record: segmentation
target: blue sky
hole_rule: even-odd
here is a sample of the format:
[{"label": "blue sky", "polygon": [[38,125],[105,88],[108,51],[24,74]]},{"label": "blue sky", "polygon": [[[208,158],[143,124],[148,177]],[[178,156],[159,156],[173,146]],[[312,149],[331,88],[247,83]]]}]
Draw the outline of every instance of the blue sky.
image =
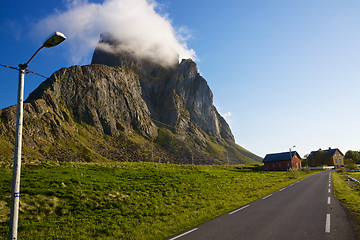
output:
[{"label": "blue sky", "polygon": [[[301,156],[320,148],[325,149],[329,147],[338,148],[344,153],[348,150],[360,150],[360,13],[360,2],[356,0],[227,0],[219,1],[191,0],[158,0],[157,12],[162,16],[166,15],[175,29],[186,29],[186,46],[196,52],[198,68],[207,81],[214,94],[214,103],[218,110],[228,121],[238,144],[262,157],[269,153],[287,151],[294,145]],[[35,1],[0,0],[0,63],[13,66],[26,62],[42,43],[50,32],[46,34],[37,27],[46,17],[69,10],[69,1]],[[58,69],[76,64],[89,64],[93,51],[81,51],[71,45],[74,40],[69,36],[66,41],[57,47],[42,50],[31,63],[28,69],[49,76]],[[0,67],[0,109],[16,104],[17,82],[18,72]],[[25,78],[25,96],[33,91],[44,79],[28,73]],[[80,59],[74,60],[69,53],[76,55],[82,54]],[[103,3],[103,1],[88,1],[92,3]]]}]

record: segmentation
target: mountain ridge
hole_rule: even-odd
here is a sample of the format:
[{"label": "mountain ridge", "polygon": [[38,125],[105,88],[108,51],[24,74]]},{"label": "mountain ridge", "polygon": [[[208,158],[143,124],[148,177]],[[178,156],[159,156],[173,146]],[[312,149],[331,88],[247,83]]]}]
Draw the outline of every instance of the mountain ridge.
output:
[{"label": "mountain ridge", "polygon": [[[189,59],[167,66],[154,63],[147,59],[138,59],[127,52],[122,51],[115,54],[96,47],[91,65],[63,68],[57,71],[29,95],[24,105],[24,129],[23,140],[24,156],[29,159],[46,158],[61,161],[155,161],[175,163],[216,164],[228,163],[237,164],[261,161],[261,158],[238,146],[235,142],[229,126],[213,105],[213,95],[206,81],[199,73],[195,62]],[[12,152],[16,115],[16,106],[0,110],[0,156],[9,158]]]}]

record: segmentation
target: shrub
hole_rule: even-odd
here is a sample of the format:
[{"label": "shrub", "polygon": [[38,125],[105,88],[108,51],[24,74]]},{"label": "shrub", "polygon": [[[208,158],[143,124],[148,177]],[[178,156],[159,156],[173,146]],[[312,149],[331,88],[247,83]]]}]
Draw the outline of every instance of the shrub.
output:
[{"label": "shrub", "polygon": [[293,179],[294,179],[298,178],[299,174],[299,170],[293,168],[289,168],[291,169],[288,169],[288,173],[290,178]]},{"label": "shrub", "polygon": [[345,159],[345,168],[349,170],[355,170],[359,169],[355,162],[351,159]]},{"label": "shrub", "polygon": [[311,172],[311,171],[310,167],[307,166],[302,169],[306,174],[307,172],[307,174]]}]

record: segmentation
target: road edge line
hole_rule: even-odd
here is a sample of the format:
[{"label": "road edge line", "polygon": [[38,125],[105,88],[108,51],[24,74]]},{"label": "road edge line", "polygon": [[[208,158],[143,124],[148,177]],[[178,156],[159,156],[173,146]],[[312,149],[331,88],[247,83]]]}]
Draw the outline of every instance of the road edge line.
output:
[{"label": "road edge line", "polygon": [[246,205],[242,207],[229,213],[229,215],[231,215],[237,212],[246,208],[250,206],[251,205]]},{"label": "road edge line", "polygon": [[262,198],[263,200],[270,197],[271,196],[273,195],[271,194],[268,195]]},{"label": "road edge line", "polygon": [[197,230],[198,230],[198,228],[194,228],[194,229],[188,231],[184,233],[174,237],[168,240],[174,240],[184,236],[188,234]]}]

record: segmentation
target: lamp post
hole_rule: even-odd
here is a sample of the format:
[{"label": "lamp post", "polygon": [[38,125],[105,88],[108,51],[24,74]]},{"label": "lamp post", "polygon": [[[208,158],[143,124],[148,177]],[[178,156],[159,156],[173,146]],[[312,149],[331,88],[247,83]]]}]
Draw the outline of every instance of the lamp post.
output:
[{"label": "lamp post", "polygon": [[17,110],[17,115],[15,135],[14,159],[13,166],[12,186],[11,199],[10,223],[9,228],[9,233],[8,240],[16,240],[17,238],[18,223],[19,207],[20,185],[21,156],[22,146],[22,137],[23,115],[23,106],[24,84],[24,77],[26,69],[31,61],[40,50],[45,47],[49,48],[57,45],[66,39],[65,35],[59,32],[55,32],[51,34],[43,44],[33,55],[25,64],[19,64],[19,78],[18,87]]},{"label": "lamp post", "polygon": [[292,159],[291,149],[297,147],[294,145],[293,147],[289,148],[290,158],[291,168],[293,168]]}]

